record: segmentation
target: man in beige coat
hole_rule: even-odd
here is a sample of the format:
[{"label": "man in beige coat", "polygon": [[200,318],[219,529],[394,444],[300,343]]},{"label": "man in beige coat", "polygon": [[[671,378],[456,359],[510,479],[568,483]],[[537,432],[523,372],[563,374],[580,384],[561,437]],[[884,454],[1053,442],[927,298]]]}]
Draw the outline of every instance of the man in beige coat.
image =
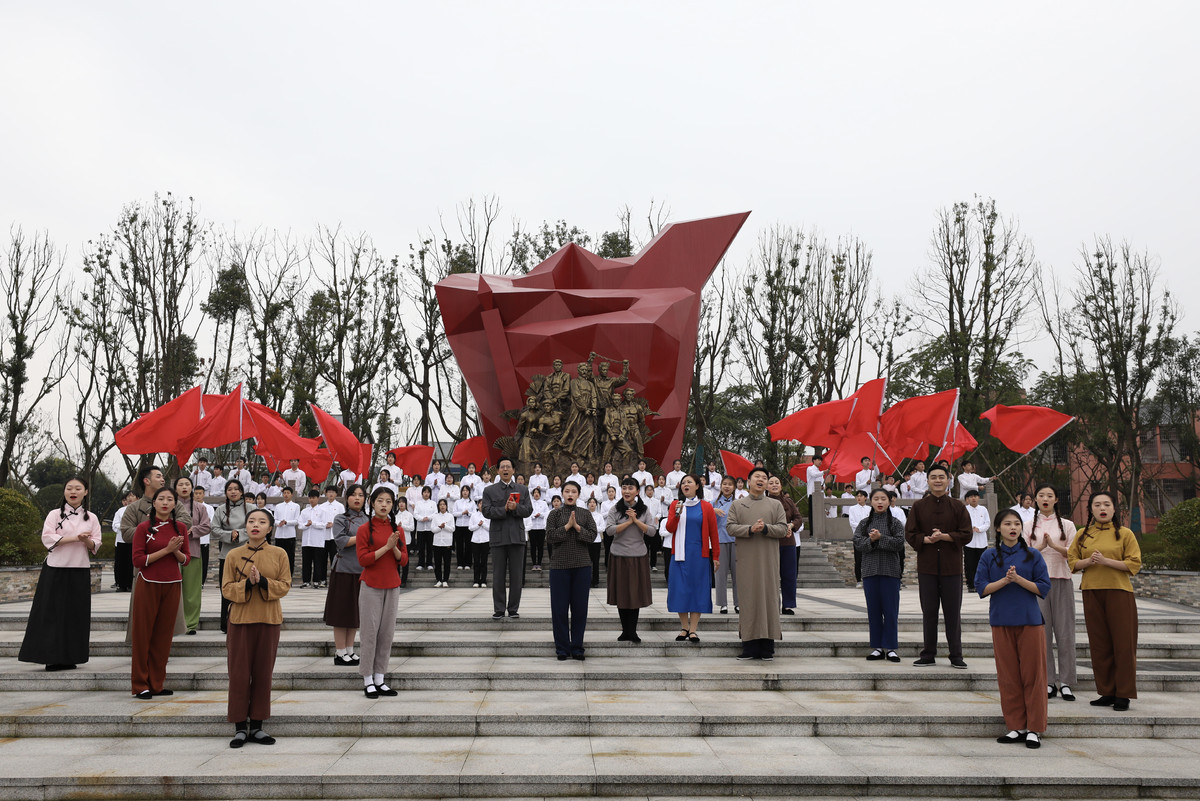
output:
[{"label": "man in beige coat", "polygon": [[746,483],[749,495],[732,503],[728,513],[727,532],[737,540],[740,606],[739,633],[743,648],[738,660],[759,659],[770,662],[774,654],[774,641],[782,638],[780,620],[779,541],[791,536],[782,503],[765,495],[769,473],[763,468],[753,468]]}]

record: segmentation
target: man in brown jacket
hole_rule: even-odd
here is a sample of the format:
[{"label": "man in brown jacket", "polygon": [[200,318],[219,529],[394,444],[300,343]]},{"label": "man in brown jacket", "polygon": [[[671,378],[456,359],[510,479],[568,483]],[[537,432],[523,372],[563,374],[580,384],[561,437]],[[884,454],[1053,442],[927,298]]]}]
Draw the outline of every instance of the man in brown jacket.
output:
[{"label": "man in brown jacket", "polygon": [[939,602],[944,616],[951,667],[963,669],[968,667],[962,657],[961,622],[963,548],[972,538],[971,518],[964,504],[948,495],[949,475],[948,469],[939,464],[928,471],[929,495],[913,503],[906,524],[906,539],[917,555],[919,597],[923,615],[924,643],[920,656],[913,664],[920,667],[934,665],[937,643]]}]

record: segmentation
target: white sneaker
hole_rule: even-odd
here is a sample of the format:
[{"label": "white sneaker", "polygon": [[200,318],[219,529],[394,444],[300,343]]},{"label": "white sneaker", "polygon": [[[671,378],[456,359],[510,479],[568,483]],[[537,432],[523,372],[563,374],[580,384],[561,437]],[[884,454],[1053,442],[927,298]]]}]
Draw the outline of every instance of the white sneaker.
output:
[{"label": "white sneaker", "polygon": [[474,588],[478,588],[481,586],[477,583],[475,583],[471,586]]},{"label": "white sneaker", "polygon": [[487,588],[487,584],[485,583],[481,583],[479,586],[482,588]]},{"label": "white sneaker", "polygon": [[421,566],[419,565],[415,567],[416,572],[417,571],[422,571],[425,569]]}]

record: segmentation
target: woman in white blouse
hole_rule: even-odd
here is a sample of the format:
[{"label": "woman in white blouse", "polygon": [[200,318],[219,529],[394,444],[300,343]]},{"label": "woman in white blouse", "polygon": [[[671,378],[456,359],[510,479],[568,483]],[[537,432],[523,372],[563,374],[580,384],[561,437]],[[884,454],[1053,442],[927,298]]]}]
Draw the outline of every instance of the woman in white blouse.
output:
[{"label": "woman in white blouse", "polygon": [[431,524],[433,516],[437,513],[437,505],[432,499],[432,488],[428,486],[422,486],[420,490],[421,498],[413,506],[413,513],[416,524],[416,541],[418,554],[416,570],[433,570],[433,537]]},{"label": "woman in white blouse", "polygon": [[[407,499],[402,496],[397,499],[397,508],[395,516],[397,525],[403,529],[406,549],[411,555],[415,528],[415,519],[408,507]],[[401,581],[402,585],[407,584],[409,567],[407,563],[400,568]]]},{"label": "woman in white blouse", "polygon": [[531,493],[532,514],[525,519],[530,552],[531,566],[532,571],[542,571],[543,554],[546,537],[546,523],[549,513],[549,506],[541,497],[541,492],[539,488],[534,488]]},{"label": "woman in white blouse", "polygon": [[435,587],[449,587],[448,582],[454,538],[455,522],[455,517],[449,510],[447,500],[443,498],[437,502],[436,512],[432,515],[430,523],[435,574]]},{"label": "woman in white blouse", "polygon": [[455,518],[455,524],[454,541],[458,570],[466,570],[471,568],[471,545],[469,525],[470,516],[478,507],[472,496],[472,487],[464,481],[460,486],[459,497],[455,500],[451,511]]},{"label": "woman in white blouse", "polygon": [[599,504],[594,497],[588,502],[587,506],[597,526],[597,534],[595,539],[589,547],[592,563],[592,570],[591,587],[596,588],[600,586],[599,579],[599,567],[601,550],[604,546],[604,534],[606,527],[606,512],[602,512]]},{"label": "woman in white blouse", "polygon": [[476,511],[472,513],[469,523],[473,551],[472,560],[474,571],[474,588],[487,588],[486,582],[488,561],[490,553],[490,520],[482,514],[481,503],[478,501]]}]

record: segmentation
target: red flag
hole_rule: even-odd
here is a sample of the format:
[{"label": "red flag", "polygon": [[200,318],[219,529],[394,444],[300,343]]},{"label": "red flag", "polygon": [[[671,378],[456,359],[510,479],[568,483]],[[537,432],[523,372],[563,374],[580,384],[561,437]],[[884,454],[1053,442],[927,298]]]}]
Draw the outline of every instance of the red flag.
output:
[{"label": "red flag", "polygon": [[364,482],[370,480],[370,474],[372,469],[373,445],[370,443],[362,443],[360,447],[360,468],[357,472],[361,475]]},{"label": "red flag", "polygon": [[943,392],[906,399],[895,404],[882,415],[880,422],[881,441],[902,444],[910,440],[929,443],[940,447],[948,441],[956,418],[959,390],[954,389]]},{"label": "red flag", "polygon": [[285,467],[291,459],[303,459],[314,456],[317,450],[316,444],[313,440],[300,437],[296,430],[274,411],[267,407],[251,401],[245,401],[244,407],[254,427],[257,443],[254,451],[262,455],[269,455],[268,466],[273,472],[282,468],[272,465],[281,465]]},{"label": "red flag", "polygon": [[723,463],[724,474],[736,478],[740,478],[747,479],[754,466],[752,462],[738,454],[724,450],[720,450]]},{"label": "red flag", "polygon": [[327,480],[334,460],[332,453],[326,448],[319,448],[314,456],[302,458],[300,468],[310,480],[319,486]]},{"label": "red flag", "polygon": [[434,451],[433,446],[415,445],[414,446],[398,447],[387,452],[396,456],[396,466],[402,470],[405,476],[419,475],[424,477],[427,473],[433,459]]},{"label": "red flag", "polygon": [[887,378],[878,378],[867,382],[850,397],[855,402],[845,429],[847,435],[869,432],[874,433],[878,432],[887,382]]},{"label": "red flag", "polygon": [[212,409],[207,408],[204,417],[190,430],[179,439],[175,449],[175,454],[179,464],[185,464],[197,447],[214,448],[245,440],[255,436],[256,431],[252,422],[245,417],[240,383],[230,394],[219,398]]},{"label": "red flag", "polygon": [[475,436],[462,441],[453,450],[450,461],[455,464],[465,467],[473,463],[480,468],[488,461],[489,453],[485,438],[481,436]]},{"label": "red flag", "polygon": [[129,455],[175,452],[179,438],[198,423],[202,416],[202,389],[198,386],[192,388],[158,408],[143,414],[115,433],[114,438],[120,452]]},{"label": "red flag", "polygon": [[838,481],[852,481],[861,467],[861,459],[865,457],[870,458],[876,463],[883,474],[893,474],[896,470],[896,464],[873,435],[865,432],[843,438],[831,455],[827,456],[823,464],[826,470],[830,470]]},{"label": "red flag", "polygon": [[1015,452],[1025,454],[1033,450],[1075,419],[1074,417],[1046,407],[1022,405],[1016,406],[997,405],[981,414],[979,418],[991,421],[990,434],[1000,440],[1006,447]]},{"label": "red flag", "polygon": [[943,447],[935,457],[935,461],[944,461],[951,464],[969,452],[975,450],[978,446],[978,442],[962,424],[956,420],[955,428],[950,440]]},{"label": "red flag", "polygon": [[832,447],[841,439],[849,422],[855,403],[854,399],[848,398],[816,405],[796,412],[768,427],[768,431],[772,441],[793,440],[809,445]]},{"label": "red flag", "polygon": [[789,471],[789,475],[802,481],[806,481],[808,467],[814,466],[812,462],[794,465]]},{"label": "red flag", "polygon": [[367,465],[362,465],[362,455],[361,444],[357,438],[346,426],[311,402],[309,404],[325,443],[334,458],[343,468],[352,470],[357,474],[365,474]]}]

